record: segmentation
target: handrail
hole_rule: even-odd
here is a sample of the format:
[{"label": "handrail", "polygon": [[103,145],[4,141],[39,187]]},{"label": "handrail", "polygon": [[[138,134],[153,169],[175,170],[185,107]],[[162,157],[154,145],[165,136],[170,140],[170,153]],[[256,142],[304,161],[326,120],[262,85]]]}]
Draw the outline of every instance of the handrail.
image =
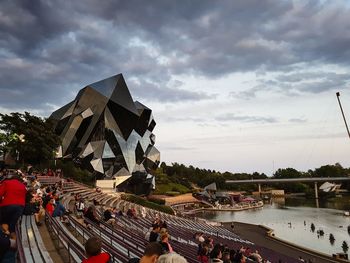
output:
[{"label": "handrail", "polygon": [[[71,262],[71,256],[77,262],[81,262],[82,260],[86,258],[85,253],[85,251],[76,242],[76,241],[71,238],[66,232],[51,216],[46,213],[46,219],[49,223],[49,227],[57,231],[50,231],[57,236],[58,242],[62,241],[61,242],[65,248],[68,252],[69,256],[69,262]],[[79,259],[79,261],[77,261],[77,256]]]},{"label": "handrail", "polygon": [[16,237],[17,241],[17,250],[18,254],[19,262],[24,263],[26,263],[26,259],[23,248],[21,235],[21,231],[22,231],[19,226],[19,222],[18,222],[15,227]]},{"label": "handrail", "polygon": [[[109,253],[113,262],[116,260],[120,261],[119,260],[124,260],[120,262],[123,262],[129,260],[130,256],[130,254],[126,255],[123,254],[119,251],[115,250],[115,247],[113,245],[113,239],[109,242],[103,238],[102,239],[102,235],[106,236],[106,233],[102,233],[102,231],[99,232],[99,234],[95,233],[92,232],[94,231],[89,230],[81,225],[77,220],[70,216],[69,217],[69,222],[76,232],[80,234],[83,238],[85,240],[89,239],[88,238],[97,234],[101,238],[102,242],[102,246],[103,250]],[[90,221],[89,224],[94,225],[94,223]]]}]

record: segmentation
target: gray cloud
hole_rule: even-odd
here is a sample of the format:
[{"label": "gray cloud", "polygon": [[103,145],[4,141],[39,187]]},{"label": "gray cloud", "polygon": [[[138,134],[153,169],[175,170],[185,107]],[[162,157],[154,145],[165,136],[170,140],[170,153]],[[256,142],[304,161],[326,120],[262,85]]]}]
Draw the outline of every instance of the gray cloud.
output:
[{"label": "gray cloud", "polygon": [[218,121],[225,121],[223,122],[232,121],[236,121],[250,123],[275,123],[279,121],[276,118],[272,117],[255,116],[243,115],[239,115],[232,113],[228,113],[216,117],[215,119]]},{"label": "gray cloud", "polygon": [[256,79],[260,84],[246,90],[238,92],[231,92],[229,95],[234,98],[249,99],[255,98],[259,92],[270,92],[281,93],[287,96],[298,96],[307,93],[317,94],[322,92],[336,90],[346,90],[350,84],[350,74],[338,73],[328,71],[304,72],[283,73],[276,76],[277,77],[267,76],[270,78],[262,78]]},{"label": "gray cloud", "polygon": [[197,149],[193,147],[174,146],[166,146],[161,148],[163,149],[161,150],[172,151],[191,151]]},{"label": "gray cloud", "polygon": [[348,69],[350,58],[349,46],[350,42],[350,11],[345,2],[304,1],[296,2],[266,0],[240,1],[222,1],[218,3],[211,1],[196,0],[180,4],[176,1],[164,0],[153,1],[146,5],[141,0],[123,1],[52,1],[6,0],[0,2],[0,90],[1,94],[0,103],[3,107],[16,109],[19,103],[26,109],[49,110],[47,103],[60,106],[73,97],[77,90],[90,83],[108,76],[121,72],[125,73],[127,84],[132,80],[137,97],[169,102],[190,101],[214,98],[214,95],[181,89],[181,83],[170,85],[169,82],[175,74],[199,75],[214,78],[235,72],[258,71],[284,71],[286,76],[274,79],[275,83],[267,83],[263,81],[257,86],[238,95],[248,97],[255,96],[260,90],[271,90],[297,95],[301,92],[317,93],[331,88],[341,88],[348,84],[348,79],[344,76],[329,76],[323,79],[315,78],[309,83],[300,83],[306,76],[294,76],[290,74],[287,80],[288,72],[305,67],[300,65],[312,63],[338,64]]},{"label": "gray cloud", "polygon": [[292,118],[288,120],[289,122],[294,123],[305,123],[308,121],[306,119],[302,118]]},{"label": "gray cloud", "polygon": [[176,122],[191,122],[202,123],[206,121],[208,121],[208,119],[193,117],[170,117],[166,119],[167,121]]},{"label": "gray cloud", "polygon": [[162,87],[158,84],[150,82],[141,82],[143,83],[132,82],[132,90],[135,95],[141,99],[146,100],[154,100],[165,103],[178,102],[194,101],[211,99],[215,99],[217,95],[213,94],[213,96],[203,92],[195,92],[177,88]]}]

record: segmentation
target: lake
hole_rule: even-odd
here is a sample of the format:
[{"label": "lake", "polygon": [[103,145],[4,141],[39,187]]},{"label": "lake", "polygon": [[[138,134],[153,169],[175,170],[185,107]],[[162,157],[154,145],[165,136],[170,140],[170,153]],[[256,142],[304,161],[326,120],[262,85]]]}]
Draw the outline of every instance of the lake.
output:
[{"label": "lake", "polygon": [[[198,213],[197,216],[213,221],[224,222],[238,221],[247,223],[264,225],[270,228],[274,229],[275,236],[288,241],[323,253],[330,254],[343,252],[342,245],[343,241],[346,241],[350,248],[350,236],[348,233],[348,227],[350,224],[350,217],[343,216],[343,210],[350,210],[350,197],[342,198],[335,198],[325,201],[320,201],[316,204],[316,200],[301,198],[280,198],[272,200],[265,204],[263,208],[256,209],[237,212],[215,212],[207,211]],[[330,243],[329,236],[331,232],[335,238],[334,244]],[[324,230],[324,236],[317,235],[317,230]],[[315,231],[311,232],[311,226],[312,222],[315,226]]]}]

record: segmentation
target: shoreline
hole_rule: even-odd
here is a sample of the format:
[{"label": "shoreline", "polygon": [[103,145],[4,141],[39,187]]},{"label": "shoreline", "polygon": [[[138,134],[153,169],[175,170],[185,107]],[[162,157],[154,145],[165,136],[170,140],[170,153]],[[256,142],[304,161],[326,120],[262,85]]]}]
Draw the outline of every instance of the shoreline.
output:
[{"label": "shoreline", "polygon": [[[301,257],[308,260],[310,259],[314,262],[320,263],[335,262],[350,262],[350,261],[343,259],[338,259],[334,258],[330,255],[315,251],[284,240],[274,236],[273,232],[274,230],[265,226],[261,225],[257,225],[239,222],[234,221],[234,228],[233,232],[239,235],[241,238],[246,239],[254,243],[259,246],[278,252],[281,254],[291,257],[297,260]],[[231,222],[222,222],[222,226],[232,231],[231,226]]]}]

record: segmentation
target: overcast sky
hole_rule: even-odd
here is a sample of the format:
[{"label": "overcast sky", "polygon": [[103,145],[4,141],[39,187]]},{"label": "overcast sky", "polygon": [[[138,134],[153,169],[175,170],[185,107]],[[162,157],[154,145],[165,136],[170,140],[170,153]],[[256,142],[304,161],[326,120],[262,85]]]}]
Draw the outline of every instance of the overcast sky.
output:
[{"label": "overcast sky", "polygon": [[339,90],[345,113],[350,119],[350,9],[348,1],[278,1],[274,0],[208,1],[176,1],[172,0],[146,1],[89,0],[83,1],[34,1],[2,0],[0,6],[0,112],[26,111],[46,117],[54,110],[73,100],[79,90],[88,84],[122,72],[133,97],[152,109],[157,125],[154,131],[157,137],[156,146],[161,152],[161,159],[168,163],[177,162],[220,171],[243,172],[264,172],[270,176],[276,168],[292,167],[303,171],[324,165],[339,162],[346,167],[350,167],[350,140],[347,135],[335,94]]}]

